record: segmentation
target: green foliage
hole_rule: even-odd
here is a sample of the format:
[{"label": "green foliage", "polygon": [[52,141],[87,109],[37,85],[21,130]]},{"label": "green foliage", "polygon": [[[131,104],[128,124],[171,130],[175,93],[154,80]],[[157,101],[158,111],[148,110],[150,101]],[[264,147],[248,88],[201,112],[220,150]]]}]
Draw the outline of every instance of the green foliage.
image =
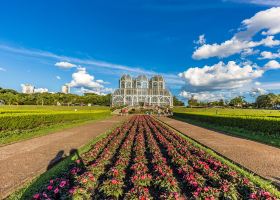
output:
[{"label": "green foliage", "polygon": [[230,100],[229,105],[231,106],[238,107],[242,107],[248,103],[245,101],[245,97],[241,96],[237,96],[239,97],[236,97]]},{"label": "green foliage", "polygon": [[275,108],[280,106],[280,95],[278,95],[270,93],[270,94],[265,95],[261,95],[257,97],[256,102],[257,103],[255,103],[258,108]]},{"label": "green foliage", "polygon": [[109,113],[109,111],[103,111],[89,112],[85,111],[79,112],[72,112],[66,111],[68,112],[62,111],[64,112],[42,113],[12,114],[8,114],[0,115],[0,131],[6,131],[17,130],[30,129],[41,126],[46,126],[51,124],[62,123],[77,120],[92,120],[96,118],[96,117],[100,115],[104,115],[104,113]]},{"label": "green foliage", "polygon": [[249,116],[250,115],[226,115],[218,114],[218,112],[215,114],[204,113],[186,112],[176,112],[175,111],[174,116],[181,118],[185,118],[193,120],[221,126],[236,127],[251,131],[252,132],[260,132],[265,134],[269,136],[278,137],[279,139],[280,135],[280,118],[274,117],[269,117],[253,115]]},{"label": "green foliage", "polygon": [[176,96],[173,96],[173,105],[176,106],[184,106],[184,102],[180,101]]},{"label": "green foliage", "polygon": [[14,90],[8,89],[0,89],[0,100],[4,101],[6,105],[55,105],[59,104],[64,105],[84,105],[88,104],[97,105],[109,106],[110,104],[111,95],[110,94],[106,95],[88,94],[83,95],[85,96],[80,96],[75,94],[71,94],[55,93],[56,94],[48,93],[41,93],[27,94],[19,93]]},{"label": "green foliage", "polygon": [[0,144],[5,144],[21,140],[28,139],[40,135],[44,135],[57,129],[70,126],[88,121],[103,119],[110,116],[111,112],[108,107],[75,107],[53,106],[0,106]]}]

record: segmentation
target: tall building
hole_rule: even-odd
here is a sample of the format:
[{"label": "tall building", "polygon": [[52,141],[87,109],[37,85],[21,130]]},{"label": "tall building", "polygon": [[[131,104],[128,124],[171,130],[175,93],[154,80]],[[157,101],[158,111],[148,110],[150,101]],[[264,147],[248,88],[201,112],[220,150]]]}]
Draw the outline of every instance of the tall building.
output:
[{"label": "tall building", "polygon": [[165,88],[165,82],[162,76],[158,75],[154,76],[149,80],[145,75],[141,75],[134,79],[129,75],[123,75],[119,81],[119,89],[116,89],[112,95],[111,104],[113,106],[119,106],[124,105],[133,106],[144,105],[151,106],[155,105],[160,106],[166,106],[173,107],[173,98],[171,92]]},{"label": "tall building", "polygon": [[64,84],[66,85],[63,85],[61,89],[62,93],[66,94],[70,93],[70,86],[68,84]]},{"label": "tall building", "polygon": [[33,85],[29,84],[23,84],[21,85],[22,87],[22,93],[29,94],[33,94],[35,89],[35,87]]}]

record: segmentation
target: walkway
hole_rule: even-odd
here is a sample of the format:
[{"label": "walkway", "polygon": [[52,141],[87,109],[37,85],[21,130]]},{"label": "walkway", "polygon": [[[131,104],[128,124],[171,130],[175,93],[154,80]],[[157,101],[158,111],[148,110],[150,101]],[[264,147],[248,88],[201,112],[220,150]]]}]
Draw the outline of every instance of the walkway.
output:
[{"label": "walkway", "polygon": [[271,180],[280,186],[280,149],[275,147],[270,146],[249,140],[243,139],[236,137],[231,136],[210,130],[200,127],[184,122],[169,118],[163,117],[158,118],[165,123],[173,127],[177,130],[195,140],[217,152],[223,155],[233,161],[239,164],[261,176]]},{"label": "walkway", "polygon": [[44,136],[13,144],[5,146],[0,148],[0,199],[3,198],[27,181],[46,171],[50,162],[57,156],[69,155],[69,151],[72,149],[77,149],[87,143],[94,138],[112,128],[127,117],[114,116],[114,117],[100,121],[68,129]]}]

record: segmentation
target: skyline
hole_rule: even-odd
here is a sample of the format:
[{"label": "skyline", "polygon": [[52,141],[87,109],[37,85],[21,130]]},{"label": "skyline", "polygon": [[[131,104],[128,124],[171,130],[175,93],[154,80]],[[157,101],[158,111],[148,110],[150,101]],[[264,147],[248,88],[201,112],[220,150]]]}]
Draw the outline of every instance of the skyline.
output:
[{"label": "skyline", "polygon": [[49,1],[48,3],[32,1],[28,5],[18,1],[12,1],[1,3],[0,21],[2,25],[0,29],[0,87],[16,89],[20,91],[20,84],[29,83],[41,89],[47,88],[51,92],[60,91],[62,85],[69,83],[75,94],[81,91],[100,91],[104,93],[111,92],[118,87],[118,80],[122,74],[128,73],[134,76],[144,74],[150,77],[155,74],[162,74],[166,80],[167,86],[175,95],[185,99],[193,96],[201,100],[215,100],[223,98],[227,99],[239,95],[244,95],[249,99],[266,92],[280,93],[280,50],[280,7],[279,2],[255,0],[250,1],[232,0],[214,0],[210,2],[205,0],[193,1],[178,0],[174,1],[164,0],[160,1],[122,1],[118,3],[111,1],[85,1],[79,2],[69,1],[61,2]]}]

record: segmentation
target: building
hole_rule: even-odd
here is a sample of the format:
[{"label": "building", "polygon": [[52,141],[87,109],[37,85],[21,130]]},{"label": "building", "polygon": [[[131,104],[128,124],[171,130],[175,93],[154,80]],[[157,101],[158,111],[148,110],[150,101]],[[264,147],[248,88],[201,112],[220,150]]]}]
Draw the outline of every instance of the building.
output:
[{"label": "building", "polygon": [[141,75],[134,79],[129,75],[123,75],[119,81],[119,89],[116,89],[112,95],[111,104],[113,106],[122,106],[120,105],[135,106],[141,105],[150,106],[164,106],[173,107],[173,97],[170,91],[166,89],[164,80],[162,76],[158,75],[154,76],[149,80],[145,75]]},{"label": "building", "polygon": [[33,94],[35,90],[35,87],[33,85],[29,84],[23,84],[21,85],[22,87],[22,93],[29,94]]},{"label": "building", "polygon": [[64,84],[66,85],[63,85],[61,89],[62,93],[66,94],[70,93],[70,86],[68,84]]}]

